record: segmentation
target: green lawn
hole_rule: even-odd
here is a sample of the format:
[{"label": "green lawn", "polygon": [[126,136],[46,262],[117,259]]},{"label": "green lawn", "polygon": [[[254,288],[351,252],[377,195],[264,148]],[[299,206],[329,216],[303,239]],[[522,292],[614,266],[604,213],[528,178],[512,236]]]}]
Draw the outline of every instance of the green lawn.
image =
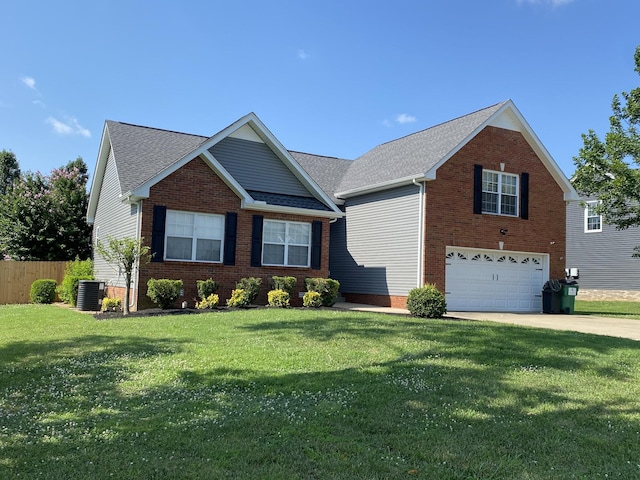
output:
[{"label": "green lawn", "polygon": [[0,306],[0,478],[61,479],[164,479],[181,478],[322,479],[377,479],[400,478],[451,479],[640,479],[640,342],[575,333],[522,328],[485,322],[423,320],[402,316],[328,310],[269,309],[99,321],[90,316],[53,306]]},{"label": "green lawn", "polygon": [[640,320],[640,303],[628,301],[586,301],[576,299],[575,302],[574,309],[576,314],[590,315],[610,317],[616,317]]}]

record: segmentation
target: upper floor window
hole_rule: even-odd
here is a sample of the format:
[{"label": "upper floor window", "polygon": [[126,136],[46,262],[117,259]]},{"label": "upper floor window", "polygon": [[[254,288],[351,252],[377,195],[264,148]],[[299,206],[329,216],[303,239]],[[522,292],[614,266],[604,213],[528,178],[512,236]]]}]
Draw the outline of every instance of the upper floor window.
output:
[{"label": "upper floor window", "polygon": [[482,212],[501,215],[518,216],[518,175],[509,174],[487,170],[482,170]]},{"label": "upper floor window", "polygon": [[186,212],[167,210],[166,215],[165,242],[165,259],[170,260],[178,260],[212,262],[222,262],[222,247],[224,236],[224,215],[199,214]]},{"label": "upper floor window", "polygon": [[309,267],[310,263],[311,245],[311,224],[306,223],[264,220],[262,259],[262,265],[296,266],[299,267]]},{"label": "upper floor window", "polygon": [[585,232],[602,232],[602,216],[598,213],[596,211],[597,206],[599,205],[599,201],[590,201],[586,202],[585,211]]}]

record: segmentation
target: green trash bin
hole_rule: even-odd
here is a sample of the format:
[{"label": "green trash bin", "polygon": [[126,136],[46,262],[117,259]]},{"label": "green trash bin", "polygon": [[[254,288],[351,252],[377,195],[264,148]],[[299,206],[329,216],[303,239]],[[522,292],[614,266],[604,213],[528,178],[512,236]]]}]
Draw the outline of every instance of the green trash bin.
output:
[{"label": "green trash bin", "polygon": [[579,288],[577,284],[563,284],[562,286],[560,302],[560,312],[567,314],[573,314],[575,306],[575,297],[577,296]]}]

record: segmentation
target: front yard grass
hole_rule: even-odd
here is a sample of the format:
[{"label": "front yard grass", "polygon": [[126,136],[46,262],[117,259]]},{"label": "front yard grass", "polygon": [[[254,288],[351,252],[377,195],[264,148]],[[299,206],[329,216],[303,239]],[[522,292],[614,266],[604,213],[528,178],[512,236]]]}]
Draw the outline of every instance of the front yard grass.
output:
[{"label": "front yard grass", "polygon": [[51,306],[0,306],[0,478],[78,479],[352,478],[507,479],[551,479],[640,478],[640,342],[622,339],[481,322],[425,320],[402,316],[331,310],[264,309],[96,321],[92,316]]},{"label": "front yard grass", "polygon": [[640,320],[640,303],[629,301],[587,301],[576,298],[574,308],[576,314],[601,316],[606,317],[616,317],[630,319]]}]

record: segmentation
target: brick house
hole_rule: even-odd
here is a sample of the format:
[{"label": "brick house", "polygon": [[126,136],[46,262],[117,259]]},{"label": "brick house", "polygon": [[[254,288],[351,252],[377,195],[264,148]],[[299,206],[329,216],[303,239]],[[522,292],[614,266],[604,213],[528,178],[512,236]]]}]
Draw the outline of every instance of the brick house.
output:
[{"label": "brick house", "polygon": [[[212,277],[222,284],[220,296],[227,299],[236,280],[245,276],[295,275],[301,290],[304,276],[330,276],[340,281],[342,295],[349,301],[404,307],[410,289],[431,282],[445,293],[449,310],[540,311],[542,285],[550,278],[564,278],[566,240],[564,215],[566,202],[577,199],[576,192],[513,103],[509,100],[381,145],[352,161],[286,150],[252,113],[210,138],[181,134],[107,121],[91,192],[88,219],[94,225],[94,237],[136,235],[151,241],[155,261],[140,268],[135,286],[138,309],[148,306],[145,289],[147,278],[181,278],[185,284],[185,299],[195,297],[195,280]],[[176,258],[176,232],[183,228],[185,214],[193,224],[202,214],[216,233],[214,258],[196,259],[198,238],[192,234],[191,258]],[[281,245],[273,242],[275,229],[302,229],[298,243]],[[96,257],[96,276],[121,289],[121,279]],[[282,257],[282,250],[297,252],[290,263]]]},{"label": "brick house", "polygon": [[[192,308],[197,296],[196,281],[212,278],[221,284],[219,294],[221,299],[229,298],[236,282],[243,277],[261,277],[265,286],[273,275],[295,276],[298,280],[297,291],[303,291],[305,277],[328,277],[329,221],[340,217],[342,213],[254,114],[249,114],[212,137],[203,137],[109,121],[105,125],[89,200],[88,221],[93,224],[93,241],[125,237],[142,238],[151,248],[153,259],[149,264],[138,266],[132,290],[132,309],[141,309],[153,306],[146,294],[146,283],[151,278],[183,279],[184,291],[178,302],[186,301]],[[122,275],[96,254],[94,260],[95,277],[106,281],[110,295],[123,297],[124,285]],[[266,303],[266,286],[258,301]]]}]

